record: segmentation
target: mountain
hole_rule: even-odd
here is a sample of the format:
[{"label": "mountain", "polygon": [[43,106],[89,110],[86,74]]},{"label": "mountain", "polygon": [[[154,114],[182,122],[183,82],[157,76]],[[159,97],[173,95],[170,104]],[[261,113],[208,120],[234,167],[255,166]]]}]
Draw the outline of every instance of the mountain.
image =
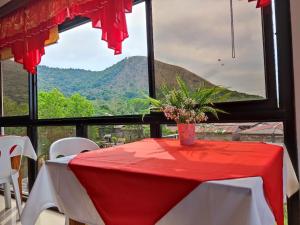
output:
[{"label": "mountain", "polygon": [[[38,66],[38,90],[49,91],[54,88],[58,89],[68,96],[77,92],[91,100],[100,99],[100,100],[109,101],[116,98],[124,100],[137,97],[141,97],[141,93],[148,93],[148,66],[147,58],[142,56],[133,56],[125,59],[102,71],[93,71],[69,68],[71,69],[54,68],[43,66]],[[190,87],[195,88],[201,86],[213,87],[214,84],[181,67],[158,61],[155,61],[156,81],[156,87],[160,87],[164,82],[171,86],[176,85],[175,74],[180,74],[183,80],[185,80]],[[19,74],[24,72],[10,60],[4,62],[6,70],[5,71],[9,72],[10,80],[18,82],[15,87],[14,82],[6,82],[7,94],[17,101],[14,95],[16,94],[13,90],[18,86],[18,93],[25,95],[23,88],[27,89],[23,80],[28,77]],[[231,100],[241,100],[260,99],[263,97],[228,90]]]},{"label": "mountain", "polygon": [[[51,68],[44,66],[39,66],[38,71],[38,79],[39,89],[48,91],[55,87],[59,89],[64,93],[68,95],[77,92],[91,100],[96,99],[109,100],[121,96],[127,98],[141,97],[141,92],[148,92],[148,63],[146,57],[138,56],[127,58],[102,71],[90,71],[78,69],[71,69]],[[156,81],[158,88],[166,80],[171,85],[175,85],[175,79],[173,79],[176,73],[182,74],[183,79],[187,81],[189,85],[194,86],[204,85],[207,86],[212,86],[209,82],[182,68],[156,61],[155,66],[158,72]]]},{"label": "mountain", "polygon": [[159,87],[164,83],[169,85],[170,86],[176,86],[177,84],[175,77],[178,75],[187,83],[189,87],[193,89],[201,87],[211,87],[216,86],[211,83],[203,78],[200,77],[184,68],[174,65],[169,64],[159,61],[155,60],[155,72],[156,76],[155,78],[156,86]]}]

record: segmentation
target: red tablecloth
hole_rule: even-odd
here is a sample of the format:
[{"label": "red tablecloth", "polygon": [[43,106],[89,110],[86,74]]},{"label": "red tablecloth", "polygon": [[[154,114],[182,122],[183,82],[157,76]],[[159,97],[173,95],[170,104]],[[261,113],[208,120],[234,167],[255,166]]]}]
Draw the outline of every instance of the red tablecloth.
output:
[{"label": "red tablecloth", "polygon": [[70,162],[69,166],[86,190],[106,225],[153,225],[171,209],[201,183],[205,181],[259,176],[263,178],[265,195],[279,225],[283,225],[283,180],[282,176],[283,166],[283,149],[277,146],[259,143],[225,142],[199,141],[192,146],[187,147],[181,146],[177,140],[167,139],[147,139],[140,141],[116,147],[89,152],[80,154]]}]

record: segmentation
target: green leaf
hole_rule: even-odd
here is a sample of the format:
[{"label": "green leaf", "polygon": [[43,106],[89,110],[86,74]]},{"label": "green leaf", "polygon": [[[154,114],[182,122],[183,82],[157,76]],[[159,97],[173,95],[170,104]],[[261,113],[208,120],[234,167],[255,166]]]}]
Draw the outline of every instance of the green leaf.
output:
[{"label": "green leaf", "polygon": [[181,78],[177,73],[176,80],[179,87],[179,91],[186,97],[189,97],[190,93],[190,91],[187,85]]}]

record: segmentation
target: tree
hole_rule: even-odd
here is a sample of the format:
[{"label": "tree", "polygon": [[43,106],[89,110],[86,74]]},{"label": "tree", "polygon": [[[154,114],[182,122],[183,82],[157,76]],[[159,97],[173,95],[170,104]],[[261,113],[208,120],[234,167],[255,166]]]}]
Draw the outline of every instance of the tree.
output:
[{"label": "tree", "polygon": [[7,116],[21,116],[28,115],[29,112],[28,107],[27,101],[22,102],[18,102],[14,100],[7,96],[4,96],[3,105],[4,111],[4,115]]},{"label": "tree", "polygon": [[39,92],[38,99],[38,110],[39,118],[45,119],[48,118],[58,118],[65,117],[66,113],[67,101],[65,95],[57,89],[53,89],[53,90],[49,92],[41,91]]},{"label": "tree", "polygon": [[129,99],[127,102],[127,107],[129,111],[130,114],[144,114],[149,113],[149,104],[150,104],[149,100],[140,98],[132,98],[134,99]]},{"label": "tree", "polygon": [[77,93],[68,98],[67,99],[67,117],[89,117],[94,115],[95,113],[94,105],[93,105],[91,101],[87,100],[86,98],[82,96],[78,93]]},{"label": "tree", "polygon": [[84,97],[77,93],[67,98],[62,92],[57,89],[54,89],[49,92],[43,91],[39,92],[38,101],[39,118],[60,118],[83,117],[89,117],[94,115],[95,111],[94,107],[91,101],[88,100]]}]

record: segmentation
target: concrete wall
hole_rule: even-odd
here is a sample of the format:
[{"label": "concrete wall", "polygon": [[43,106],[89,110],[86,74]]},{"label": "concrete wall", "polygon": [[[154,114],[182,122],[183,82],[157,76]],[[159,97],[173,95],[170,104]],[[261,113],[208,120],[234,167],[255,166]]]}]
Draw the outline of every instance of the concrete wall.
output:
[{"label": "concrete wall", "polygon": [[[300,143],[300,0],[290,0],[291,8],[292,31],[293,45],[294,68],[295,84],[295,90],[296,110],[297,130],[297,140],[298,146]],[[298,150],[299,151],[300,150],[300,146],[299,145]]]}]

